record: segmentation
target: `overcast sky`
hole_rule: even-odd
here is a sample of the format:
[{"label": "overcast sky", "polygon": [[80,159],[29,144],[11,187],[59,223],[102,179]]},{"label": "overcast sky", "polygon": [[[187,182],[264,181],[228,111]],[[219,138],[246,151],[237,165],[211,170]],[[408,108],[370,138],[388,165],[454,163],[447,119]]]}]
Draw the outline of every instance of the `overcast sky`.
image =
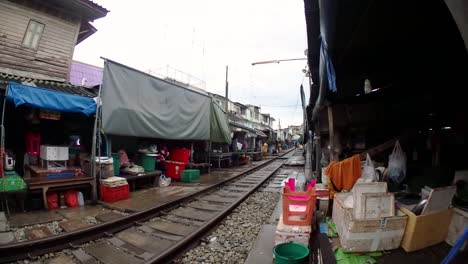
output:
[{"label": "overcast sky", "polygon": [[[207,91],[224,95],[225,79],[225,66],[229,64],[229,96],[231,100],[247,104],[260,105],[263,113],[269,113],[281,122],[281,128],[292,124],[297,125],[302,123],[302,115],[299,88],[302,81],[308,96],[307,79],[303,78],[302,70],[306,64],[306,60],[251,66],[252,62],[280,59],[303,58],[307,44],[303,0],[166,0],[93,0],[111,11],[105,18],[96,20],[93,24],[99,31],[75,47],[74,59],[99,66],[103,66],[102,56],[146,72],[150,70],[166,75],[168,65],[205,81]],[[275,128],[279,125],[276,121]]]}]

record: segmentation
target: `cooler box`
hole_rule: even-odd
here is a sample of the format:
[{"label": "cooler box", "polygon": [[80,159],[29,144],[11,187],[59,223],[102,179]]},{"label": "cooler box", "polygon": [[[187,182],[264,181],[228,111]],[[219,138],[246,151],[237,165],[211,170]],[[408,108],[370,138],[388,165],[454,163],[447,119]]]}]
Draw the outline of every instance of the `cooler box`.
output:
[{"label": "cooler box", "polygon": [[188,162],[190,158],[190,150],[185,148],[175,148],[177,149],[173,149],[170,155],[170,160],[179,162],[188,163]]},{"label": "cooler box", "polygon": [[186,166],[186,163],[168,160],[167,160],[163,163],[165,163],[166,171],[166,175],[171,178],[175,180],[179,180],[181,175],[182,171],[184,171]]},{"label": "cooler box", "polygon": [[182,171],[181,176],[181,181],[184,182],[197,182],[200,178],[200,170],[194,169],[188,169],[190,170],[186,170]]}]

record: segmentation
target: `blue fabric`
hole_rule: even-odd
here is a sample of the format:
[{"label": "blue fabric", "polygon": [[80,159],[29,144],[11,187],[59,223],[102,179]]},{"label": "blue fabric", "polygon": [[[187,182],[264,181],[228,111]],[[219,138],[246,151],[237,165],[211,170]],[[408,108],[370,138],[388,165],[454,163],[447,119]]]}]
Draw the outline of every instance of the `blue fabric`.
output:
[{"label": "blue fabric", "polygon": [[321,57],[322,60],[325,65],[326,75],[328,83],[328,89],[334,92],[337,92],[335,70],[330,56],[327,50],[326,46],[322,41],[320,53]]},{"label": "blue fabric", "polygon": [[63,112],[82,113],[89,116],[96,112],[96,103],[94,99],[77,95],[60,92],[42,88],[29,86],[11,82],[8,83],[7,100],[8,100],[14,103],[15,107],[22,105],[38,108]]}]

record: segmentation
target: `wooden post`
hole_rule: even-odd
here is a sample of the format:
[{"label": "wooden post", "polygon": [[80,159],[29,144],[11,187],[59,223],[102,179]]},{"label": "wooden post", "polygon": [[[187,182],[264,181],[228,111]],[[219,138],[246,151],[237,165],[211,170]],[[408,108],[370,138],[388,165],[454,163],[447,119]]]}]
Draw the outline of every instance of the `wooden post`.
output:
[{"label": "wooden post", "polygon": [[91,171],[92,175],[90,175],[94,178],[92,186],[92,199],[93,201],[97,201],[97,192],[96,171],[96,139],[98,120],[99,116],[99,112],[101,101],[101,91],[102,85],[99,86],[98,98],[97,102],[95,118],[93,130],[92,148],[91,151],[91,161],[90,159],[91,165]]},{"label": "wooden post", "polygon": [[210,156],[212,149],[212,145],[211,141],[207,142],[209,143],[208,150],[208,164],[209,162],[208,172],[212,171],[211,170],[211,154]]},{"label": "wooden post", "polygon": [[322,151],[321,153],[321,137],[319,121],[317,120],[315,125],[313,139],[315,143],[316,152],[315,159],[315,166],[317,178],[318,182],[321,183],[322,173],[321,165],[320,163]]},{"label": "wooden post", "polygon": [[330,156],[330,162],[333,161],[337,160],[337,157],[335,157],[334,148],[334,126],[333,113],[333,109],[331,105],[330,104],[327,108],[328,112],[328,116],[329,134],[329,138]]}]

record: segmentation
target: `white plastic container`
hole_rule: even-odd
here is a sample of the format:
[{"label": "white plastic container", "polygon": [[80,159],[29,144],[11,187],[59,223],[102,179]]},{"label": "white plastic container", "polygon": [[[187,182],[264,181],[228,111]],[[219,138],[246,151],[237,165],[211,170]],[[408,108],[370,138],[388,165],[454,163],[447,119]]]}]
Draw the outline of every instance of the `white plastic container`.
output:
[{"label": "white plastic container", "polygon": [[67,161],[69,158],[69,148],[67,147],[59,146],[41,145],[40,148],[40,157],[42,160],[53,161]]}]

